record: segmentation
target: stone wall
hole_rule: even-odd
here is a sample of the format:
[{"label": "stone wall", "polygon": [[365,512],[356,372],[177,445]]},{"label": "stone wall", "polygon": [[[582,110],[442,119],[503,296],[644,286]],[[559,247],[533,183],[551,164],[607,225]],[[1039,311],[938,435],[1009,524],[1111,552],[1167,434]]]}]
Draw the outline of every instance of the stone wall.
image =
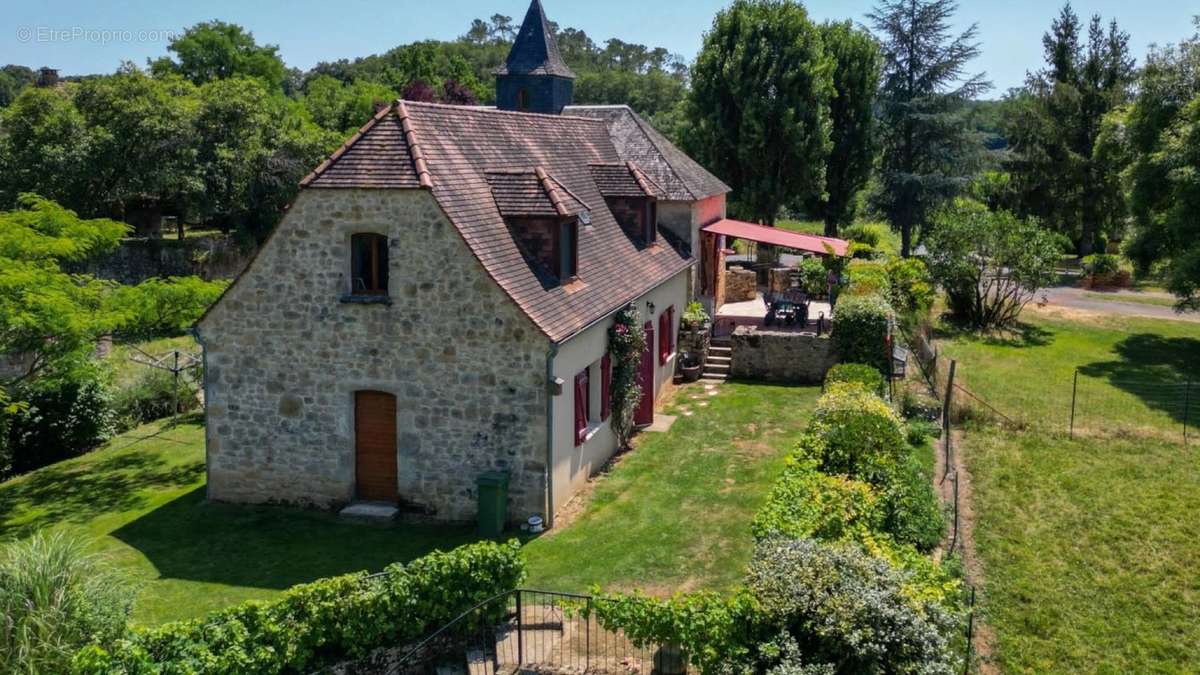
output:
[{"label": "stone wall", "polygon": [[819,384],[823,382],[826,373],[836,362],[836,353],[829,335],[819,336],[810,332],[789,331],[758,328],[751,326],[740,326],[732,334],[732,354],[731,377],[739,379],[798,384]]},{"label": "stone wall", "polygon": [[791,288],[791,268],[783,267],[777,267],[769,270],[768,275],[768,284],[769,292],[774,293],[781,293]]},{"label": "stone wall", "polygon": [[243,251],[231,237],[206,235],[184,240],[140,239],[127,239],[110,255],[72,267],[72,271],[93,274],[99,278],[113,280],[126,284],[135,284],[150,278],[197,275],[206,279],[233,278],[239,274],[253,255],[253,251]]},{"label": "stone wall", "polygon": [[[485,272],[428,192],[417,190],[311,190],[303,191],[253,264],[201,323],[200,334],[206,350],[207,456],[209,498],[220,501],[301,503],[335,507],[355,498],[354,391],[380,390],[397,396],[398,491],[404,507],[439,520],[463,521],[475,518],[477,475],[491,469],[511,471],[509,516],[544,512],[547,439],[546,339]],[[389,236],[389,305],[342,302],[349,287],[349,243],[352,233],[375,232]]]},{"label": "stone wall", "polygon": [[730,303],[754,300],[757,296],[757,276],[754,271],[740,267],[731,267],[726,271],[725,278],[724,301]]}]

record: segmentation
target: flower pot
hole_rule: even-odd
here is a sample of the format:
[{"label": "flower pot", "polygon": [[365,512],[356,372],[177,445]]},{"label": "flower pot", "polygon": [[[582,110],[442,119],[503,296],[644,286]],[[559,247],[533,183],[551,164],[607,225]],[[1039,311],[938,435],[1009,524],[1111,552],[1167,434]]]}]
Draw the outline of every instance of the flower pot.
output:
[{"label": "flower pot", "polygon": [[703,371],[703,364],[698,364],[693,366],[681,366],[681,371],[684,382],[691,383],[699,380]]}]

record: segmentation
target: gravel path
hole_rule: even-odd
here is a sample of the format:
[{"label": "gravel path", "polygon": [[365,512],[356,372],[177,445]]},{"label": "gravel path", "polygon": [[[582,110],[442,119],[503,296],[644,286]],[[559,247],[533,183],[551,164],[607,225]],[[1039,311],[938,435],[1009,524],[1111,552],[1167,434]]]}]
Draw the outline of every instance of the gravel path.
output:
[{"label": "gravel path", "polygon": [[1036,300],[1040,302],[1044,294],[1048,307],[1059,307],[1124,316],[1175,320],[1200,323],[1200,312],[1176,313],[1173,308],[1128,301],[1122,301],[1122,297],[1161,297],[1165,299],[1171,298],[1170,294],[1149,292],[1123,291],[1105,292],[1111,299],[1100,299],[1093,297],[1086,297],[1088,293],[1097,293],[1094,291],[1071,287],[1054,287],[1040,292]]}]

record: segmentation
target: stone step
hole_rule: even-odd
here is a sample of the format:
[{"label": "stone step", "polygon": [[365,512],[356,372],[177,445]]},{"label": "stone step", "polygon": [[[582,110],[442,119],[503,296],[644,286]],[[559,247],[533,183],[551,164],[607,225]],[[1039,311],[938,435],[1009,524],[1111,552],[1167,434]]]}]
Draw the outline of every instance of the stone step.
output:
[{"label": "stone step", "polygon": [[717,385],[722,384],[728,379],[726,375],[711,375],[705,374],[699,381],[700,383],[705,384]]},{"label": "stone step", "polygon": [[732,351],[731,347],[726,347],[711,345],[709,351],[709,355],[718,355],[725,356],[730,355]]},{"label": "stone step", "polygon": [[732,366],[728,363],[722,364],[710,363],[705,366],[703,373],[706,375],[712,373],[722,373],[727,374]]},{"label": "stone step", "polygon": [[355,502],[339,511],[339,517],[355,520],[377,522],[382,522],[394,520],[399,512],[398,508],[391,504],[375,502]]},{"label": "stone step", "polygon": [[729,364],[732,360],[731,356],[727,356],[713,355],[710,354],[707,359],[707,363],[712,364]]}]

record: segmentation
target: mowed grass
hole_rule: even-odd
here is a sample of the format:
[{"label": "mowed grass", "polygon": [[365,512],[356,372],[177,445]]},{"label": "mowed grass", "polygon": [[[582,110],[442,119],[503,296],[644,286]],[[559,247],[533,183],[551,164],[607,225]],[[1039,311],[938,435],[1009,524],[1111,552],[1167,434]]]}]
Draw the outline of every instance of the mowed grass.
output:
[{"label": "mowed grass", "polygon": [[640,435],[635,450],[598,481],[585,509],[570,526],[526,545],[531,586],[551,590],[578,591],[597,585],[606,589],[641,590],[660,595],[689,589],[726,589],[740,582],[752,552],[751,520],[782,468],[784,458],[798,441],[820,389],[732,383],[721,386],[718,396],[709,396],[698,384],[682,388],[665,413],[679,416],[669,433]]},{"label": "mowed grass", "polygon": [[[962,449],[972,475],[976,546],[983,564],[985,617],[996,636],[996,661],[1004,672],[1194,672],[1200,659],[1200,508],[1200,448],[1184,446],[1179,421],[1149,397],[1123,384],[1133,379],[1175,382],[1200,375],[1200,327],[1173,321],[1055,317],[1026,312],[1030,323],[1016,339],[990,340],[963,337],[943,343],[943,353],[959,359],[959,380],[1008,414],[1026,414],[1034,424],[1020,432],[989,427],[968,429]],[[1093,400],[1113,401],[1084,419],[1084,433],[1072,441],[1067,435],[1071,375],[1077,367],[1085,374]]]},{"label": "mowed grass", "polygon": [[[216,504],[205,501],[203,428],[194,417],[178,425],[150,424],[120,436],[96,451],[0,484],[0,542],[45,529],[61,527],[88,539],[139,587],[132,620],[143,626],[192,617],[249,599],[269,599],[294,584],[353,571],[379,571],[392,562],[407,561],[437,549],[447,549],[476,540],[473,527],[403,524],[376,526],[347,522],[328,512],[281,507]],[[527,545],[532,585],[584,592],[592,582],[611,587],[640,587],[667,592],[682,587],[723,588],[737,581],[751,551],[750,520],[806,420],[817,390],[736,384],[724,387],[720,396],[691,398],[701,388],[687,388],[669,412],[681,417],[667,434],[642,434],[633,452],[599,482],[594,498],[576,523]]]},{"label": "mowed grass", "polygon": [[1176,301],[1168,297],[1163,297],[1155,295],[1141,295],[1134,293],[1084,292],[1084,297],[1090,300],[1095,300],[1120,303],[1128,303],[1157,306],[1166,307],[1175,307]]}]

